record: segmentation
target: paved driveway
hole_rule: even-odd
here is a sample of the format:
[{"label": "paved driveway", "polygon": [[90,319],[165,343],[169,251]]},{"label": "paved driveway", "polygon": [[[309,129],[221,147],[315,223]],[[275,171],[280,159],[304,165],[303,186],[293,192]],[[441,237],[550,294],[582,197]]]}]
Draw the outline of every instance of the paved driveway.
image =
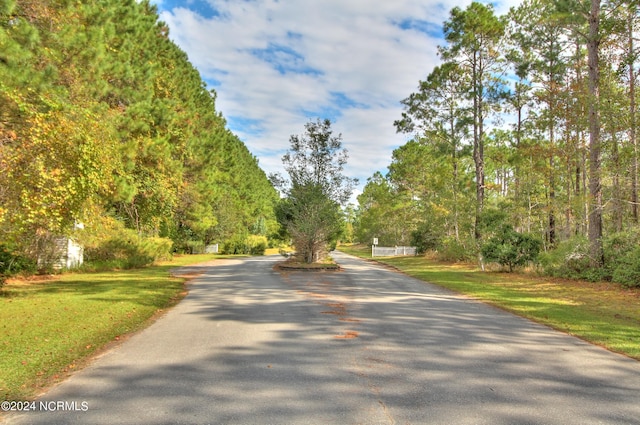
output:
[{"label": "paved driveway", "polygon": [[226,261],[202,269],[206,272],[191,283],[189,296],[152,326],[106,354],[37,401],[56,411],[29,412],[8,418],[10,424],[406,424],[640,424],[640,363],[482,304],[372,264],[339,253],[335,255],[345,271],[332,273],[276,272],[271,269],[279,257],[263,257]]}]

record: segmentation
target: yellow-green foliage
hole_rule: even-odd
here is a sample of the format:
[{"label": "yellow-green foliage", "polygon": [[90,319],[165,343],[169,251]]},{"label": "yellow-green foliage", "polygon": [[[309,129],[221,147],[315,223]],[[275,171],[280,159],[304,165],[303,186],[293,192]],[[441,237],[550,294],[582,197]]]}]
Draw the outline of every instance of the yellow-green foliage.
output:
[{"label": "yellow-green foliage", "polygon": [[231,240],[224,244],[223,253],[228,254],[239,254],[264,255],[269,242],[265,236],[257,235],[237,235],[231,239]]},{"label": "yellow-green foliage", "polygon": [[249,253],[253,255],[264,255],[268,245],[268,241],[265,236],[257,235],[250,235],[247,239],[247,243],[249,247]]},{"label": "yellow-green foliage", "polygon": [[88,264],[88,269],[93,264],[109,265],[116,268],[124,268],[128,269],[147,265],[159,260],[166,260],[171,258],[173,242],[169,238],[149,237],[140,236],[135,230],[126,228],[120,221],[107,217],[102,217],[99,221],[101,225],[97,228],[92,227],[78,232],[78,236],[85,248],[85,260]]},{"label": "yellow-green foliage", "polygon": [[[11,0],[0,5],[0,206],[0,241],[16,252],[37,258],[48,237],[70,236],[78,220],[98,233],[96,226],[107,210],[138,235],[167,237],[185,246],[212,241],[223,243],[238,234],[245,235],[258,216],[271,223],[274,219],[272,204],[278,196],[256,160],[239,138],[227,129],[225,120],[216,109],[215,98],[183,51],[169,39],[167,25],[160,22],[156,7],[143,0],[105,0],[100,2]],[[140,259],[165,257],[169,243],[158,240],[139,241],[119,230],[114,235],[99,237],[97,243],[87,245],[89,256],[102,246],[116,248],[115,258],[135,245],[134,253]]]}]

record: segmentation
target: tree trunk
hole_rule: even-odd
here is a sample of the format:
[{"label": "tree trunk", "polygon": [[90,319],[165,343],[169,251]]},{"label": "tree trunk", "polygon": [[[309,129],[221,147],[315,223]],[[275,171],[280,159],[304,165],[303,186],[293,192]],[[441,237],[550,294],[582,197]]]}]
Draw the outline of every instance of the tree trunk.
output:
[{"label": "tree trunk", "polygon": [[588,231],[590,248],[591,266],[596,267],[603,267],[604,261],[602,235],[603,235],[602,220],[601,154],[599,96],[599,44],[600,0],[591,0],[591,8],[589,16],[589,37],[587,41],[590,103],[589,110],[589,128],[590,132],[589,141],[589,181],[590,201]]},{"label": "tree trunk", "polygon": [[557,116],[556,101],[556,90],[554,82],[554,75],[551,70],[554,68],[555,61],[552,58],[548,64],[549,68],[547,75],[547,79],[550,86],[548,90],[548,97],[546,98],[550,116],[548,132],[549,136],[549,193],[548,216],[548,237],[549,245],[552,249],[556,243],[556,221],[555,210],[556,206],[555,175],[555,156],[556,152],[555,141],[555,134],[554,127]]},{"label": "tree trunk", "polygon": [[473,100],[474,106],[474,137],[473,156],[475,168],[476,182],[476,206],[475,229],[475,238],[478,243],[482,237],[480,226],[484,203],[484,189],[485,185],[484,158],[483,131],[483,107],[482,96],[484,95],[481,77],[478,72],[480,58],[476,56],[474,62],[473,72],[474,92]]},{"label": "tree trunk", "polygon": [[553,139],[550,140],[552,145],[549,160],[549,165],[550,169],[549,176],[549,194],[548,227],[549,225],[548,234],[548,241],[550,247],[554,247],[556,242],[556,228],[555,205],[556,201],[555,182],[555,164],[553,143]]},{"label": "tree trunk", "polygon": [[[459,227],[458,220],[459,222],[458,201],[458,167],[457,148],[457,144],[455,130],[455,123],[452,117],[450,121],[450,132],[452,139],[452,156],[453,178],[452,189],[453,199],[454,221],[454,228],[455,238],[459,243]],[[451,111],[449,116],[453,116],[453,111]]]},{"label": "tree trunk", "polygon": [[[631,145],[633,149],[633,153],[631,171],[631,198],[633,222],[637,225],[639,221],[638,200],[638,147],[636,131],[636,113],[635,90],[635,74],[632,60],[629,60],[629,93],[630,103],[629,107],[630,125],[629,136]],[[628,12],[628,54],[632,57],[634,49],[634,29],[633,20],[635,13],[635,8]]]},{"label": "tree trunk", "polygon": [[612,160],[614,169],[613,176],[613,198],[612,203],[614,228],[616,232],[621,232],[623,228],[623,220],[622,189],[620,183],[621,169],[619,149],[619,146],[616,134],[613,131],[612,140]]}]

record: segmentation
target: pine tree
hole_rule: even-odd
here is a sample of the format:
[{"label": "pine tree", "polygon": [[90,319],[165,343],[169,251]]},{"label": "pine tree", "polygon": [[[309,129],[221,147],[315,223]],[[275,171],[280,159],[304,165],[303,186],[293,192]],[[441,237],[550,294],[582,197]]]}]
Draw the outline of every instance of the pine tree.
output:
[{"label": "pine tree", "polygon": [[499,84],[495,77],[501,74],[498,67],[499,55],[498,45],[505,30],[505,24],[504,20],[495,16],[492,7],[476,2],[472,2],[465,11],[457,7],[452,10],[450,20],[444,23],[444,35],[448,45],[441,48],[440,53],[444,61],[456,62],[468,80],[468,95],[472,104],[473,128],[473,155],[476,177],[476,214],[475,237],[478,242],[481,238],[480,222],[485,200],[485,162],[484,151],[486,132],[485,127],[487,116],[492,106],[497,104]]}]

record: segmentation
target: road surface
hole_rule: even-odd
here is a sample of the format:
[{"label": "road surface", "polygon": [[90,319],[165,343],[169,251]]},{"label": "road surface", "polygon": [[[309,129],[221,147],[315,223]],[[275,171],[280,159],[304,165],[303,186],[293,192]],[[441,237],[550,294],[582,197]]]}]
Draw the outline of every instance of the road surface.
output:
[{"label": "road surface", "polygon": [[191,283],[189,295],[151,327],[134,336],[37,400],[37,411],[9,416],[8,424],[492,424],[640,424],[640,363],[485,305],[359,259],[336,253],[335,258],[345,269],[340,272],[279,272],[272,270],[279,257],[263,257],[219,261]]}]

